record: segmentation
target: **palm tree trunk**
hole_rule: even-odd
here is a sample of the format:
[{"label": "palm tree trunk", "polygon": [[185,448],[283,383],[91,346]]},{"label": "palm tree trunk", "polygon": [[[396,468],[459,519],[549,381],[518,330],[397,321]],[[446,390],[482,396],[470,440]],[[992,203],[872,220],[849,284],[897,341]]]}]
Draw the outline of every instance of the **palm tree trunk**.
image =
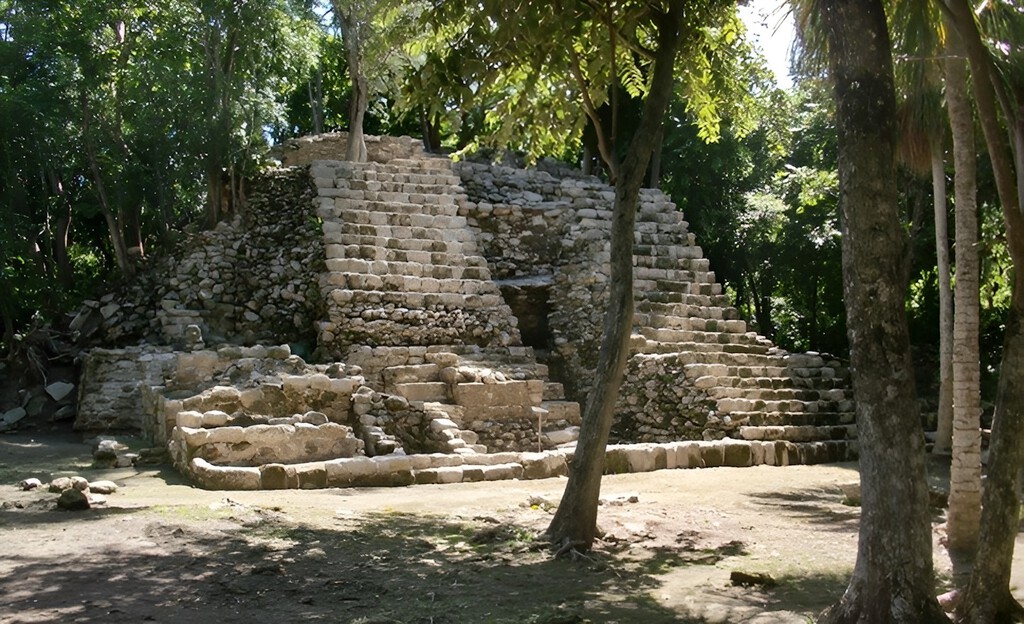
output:
[{"label": "palm tree trunk", "polygon": [[951,287],[947,215],[947,204],[945,174],[945,163],[941,141],[933,140],[931,147],[931,163],[933,187],[933,201],[939,297],[939,376],[940,384],[938,400],[936,439],[933,448],[934,454],[950,454],[953,424],[953,295]]},{"label": "palm tree trunk", "polygon": [[956,274],[953,343],[953,400],[954,410],[952,434],[949,509],[947,527],[949,549],[955,559],[973,553],[976,543],[981,513],[981,471],[979,331],[979,277],[978,216],[976,194],[976,154],[972,108],[967,98],[967,73],[962,56],[955,56],[962,51],[954,30],[949,37],[949,57],[945,62],[945,86],[947,107],[953,134],[955,174],[955,218]]},{"label": "palm tree trunk", "polygon": [[[1024,220],[1019,189],[1024,182],[1024,171],[1016,170],[1012,153],[999,118],[997,103],[1003,86],[979,32],[972,8],[965,0],[946,0],[945,7],[959,34],[970,64],[973,93],[995,180],[1005,225],[1007,246],[1015,269],[1011,305],[1004,337],[1004,347],[990,449],[987,479],[982,496],[982,514],[974,565],[958,614],[963,622],[982,624],[1024,620],[1024,609],[1010,593],[1009,584],[1015,539],[1018,531],[1020,505],[1017,493],[1018,472],[1024,456],[1024,341]],[[1018,124],[1012,110],[1002,107],[1012,136]]]}]

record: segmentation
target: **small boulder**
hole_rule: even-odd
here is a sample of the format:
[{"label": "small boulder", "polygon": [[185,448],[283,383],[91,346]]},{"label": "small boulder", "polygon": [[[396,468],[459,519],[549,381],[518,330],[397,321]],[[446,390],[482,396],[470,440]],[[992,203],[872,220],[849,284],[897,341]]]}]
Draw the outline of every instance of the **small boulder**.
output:
[{"label": "small boulder", "polygon": [[19,483],[19,487],[23,490],[27,491],[36,489],[42,486],[41,481],[37,478],[30,478],[24,480]]},{"label": "small boulder", "polygon": [[88,510],[91,506],[89,499],[85,492],[74,488],[71,488],[63,491],[58,499],[57,504],[58,508],[70,511]]},{"label": "small boulder", "polygon": [[115,493],[118,488],[117,484],[112,481],[106,480],[101,480],[89,483],[89,491],[94,494],[107,495]]},{"label": "small boulder", "polygon": [[48,491],[52,493],[59,493],[73,488],[73,483],[70,477],[59,477],[52,480],[48,485]]},{"label": "small boulder", "polygon": [[58,402],[64,399],[75,389],[75,385],[73,384],[61,381],[57,381],[50,384],[45,387],[45,391],[53,400]]}]

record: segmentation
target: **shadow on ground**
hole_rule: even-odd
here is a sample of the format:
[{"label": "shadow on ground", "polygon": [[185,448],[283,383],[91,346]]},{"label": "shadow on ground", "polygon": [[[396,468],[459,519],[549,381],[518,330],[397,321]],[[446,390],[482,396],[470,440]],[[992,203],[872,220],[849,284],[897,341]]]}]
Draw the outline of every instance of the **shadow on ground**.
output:
[{"label": "shadow on ground", "polygon": [[555,560],[526,530],[485,518],[468,521],[385,513],[353,524],[340,519],[337,530],[293,524],[278,510],[228,505],[201,522],[176,523],[173,514],[134,514],[133,510],[104,510],[74,516],[55,512],[38,513],[37,523],[54,522],[58,541],[61,523],[74,522],[81,533],[99,519],[145,524],[120,541],[109,535],[70,546],[59,556],[27,551],[3,562],[0,586],[0,620],[14,624],[33,622],[243,622],[247,624],[309,621],[418,624],[505,623],[564,624],[575,622],[697,622],[659,605],[650,597],[659,572],[675,566],[703,565],[716,559],[714,553],[669,548],[655,549],[642,560],[623,558],[611,551],[575,561]]}]

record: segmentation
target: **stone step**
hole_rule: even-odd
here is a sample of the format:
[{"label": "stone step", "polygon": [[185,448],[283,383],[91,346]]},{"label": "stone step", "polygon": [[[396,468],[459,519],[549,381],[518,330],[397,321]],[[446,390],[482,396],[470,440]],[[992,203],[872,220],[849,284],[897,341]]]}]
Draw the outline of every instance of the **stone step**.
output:
[{"label": "stone step", "polygon": [[785,358],[766,358],[766,363],[761,365],[747,364],[734,365],[700,362],[684,364],[684,371],[688,377],[693,378],[710,376],[716,378],[713,385],[729,387],[740,385],[762,385],[764,379],[808,378],[833,379],[844,379],[843,371],[823,366],[807,368],[789,366]]},{"label": "stone step", "polygon": [[392,389],[394,393],[410,401],[434,402],[443,403],[449,401],[448,385],[442,382],[408,382],[406,383],[397,383],[393,385]]},{"label": "stone step", "polygon": [[398,206],[394,204],[382,204],[380,209],[365,208],[341,210],[341,214],[336,218],[345,224],[368,225],[378,228],[385,226],[392,228],[401,227],[447,230],[458,230],[462,233],[467,226],[465,217],[431,214],[425,213],[422,205],[408,205],[419,210],[414,212],[403,212],[392,210]]},{"label": "stone step", "polygon": [[337,288],[326,292],[325,297],[329,305],[333,304],[342,308],[347,308],[357,304],[366,307],[380,306],[384,307],[391,306],[399,308],[422,309],[429,308],[457,310],[463,308],[468,310],[495,309],[508,310],[500,294],[479,294],[467,295],[456,293],[432,293],[346,289]]},{"label": "stone step", "polygon": [[425,277],[416,277],[392,274],[380,276],[366,273],[354,273],[332,272],[327,275],[325,283],[335,288],[361,290],[390,291],[400,291],[412,293],[456,293],[466,295],[482,295],[501,294],[495,282],[478,279],[460,279]]},{"label": "stone step", "polygon": [[740,316],[738,311],[729,304],[728,297],[724,295],[708,295],[676,293],[678,295],[685,295],[680,302],[667,303],[648,299],[645,293],[636,300],[637,317],[652,319],[660,317],[664,319],[681,318],[701,318],[717,320],[739,320]]},{"label": "stone step", "polygon": [[703,251],[698,247],[680,247],[677,256],[666,256],[640,255],[635,252],[634,259],[634,266],[644,268],[664,270],[670,272],[665,276],[671,279],[678,279],[685,280],[685,274],[675,273],[689,270],[689,260],[701,257]]},{"label": "stone step", "polygon": [[439,374],[441,367],[434,363],[394,366],[386,367],[381,370],[382,379],[384,383],[384,391],[388,393],[398,393],[396,386],[400,384],[435,382],[440,381]]},{"label": "stone step", "polygon": [[681,352],[714,353],[719,352],[739,354],[764,354],[768,353],[768,347],[760,344],[727,344],[687,342],[660,342],[645,339],[639,335],[640,340],[631,340],[631,351],[636,353],[653,354],[667,354]]},{"label": "stone step", "polygon": [[518,367],[527,366],[534,367],[539,371],[543,371],[546,379],[547,366],[537,362],[533,348],[525,346],[511,346],[503,349],[463,347],[452,351],[458,355],[460,366],[472,365],[490,368],[501,371],[505,367],[513,366]]},{"label": "stone step", "polygon": [[[357,235],[379,237],[387,239],[403,238],[450,243],[471,243],[475,244],[476,240],[472,232],[466,229],[406,226],[375,225],[368,229],[361,230],[367,233]],[[343,223],[335,221],[325,221],[323,225],[323,232],[325,244],[352,244],[343,237],[353,232],[345,232]],[[448,249],[437,249],[437,251],[451,251]],[[389,247],[385,244],[380,247]]]},{"label": "stone step", "polygon": [[546,400],[541,403],[541,407],[548,411],[547,420],[548,423],[558,422],[563,420],[567,422],[571,425],[579,425],[581,422],[581,407],[579,403],[573,401],[555,400]]},{"label": "stone step", "polygon": [[383,175],[383,179],[367,180],[363,178],[336,178],[334,186],[338,188],[346,188],[354,190],[366,190],[376,192],[383,192],[407,194],[411,197],[419,195],[450,198],[454,200],[458,196],[452,193],[454,185],[434,182],[414,182],[406,180],[398,181]]},{"label": "stone step", "polygon": [[721,385],[713,386],[707,389],[708,395],[715,399],[738,398],[749,398],[765,400],[797,400],[809,402],[836,402],[851,399],[853,394],[846,389],[806,388],[798,388],[790,384],[784,384],[782,379],[764,378],[746,378],[737,380],[733,378],[738,383],[728,386]]},{"label": "stone step", "polygon": [[[362,264],[347,262],[333,262],[337,260],[356,260],[366,262],[401,263],[399,267],[388,267],[388,273],[406,274],[416,276],[412,271],[422,270],[424,266],[429,267],[454,268],[473,267],[478,275],[482,275],[481,269],[487,269],[486,259],[482,257],[441,251],[397,249],[380,246],[360,245],[330,245],[327,251],[326,267],[328,271],[351,272],[364,272],[369,268]],[[477,277],[476,279],[491,279],[489,275],[484,278]]]},{"label": "stone step", "polygon": [[828,412],[824,411],[795,413],[789,412],[769,412],[757,411],[755,412],[735,412],[729,415],[733,422],[743,422],[750,426],[797,426],[802,425],[825,426],[851,425],[855,424],[855,414],[851,411],[838,411]]},{"label": "stone step", "polygon": [[[746,325],[741,321],[728,321],[725,328],[715,331],[704,331],[689,329],[640,327],[639,334],[648,339],[656,342],[701,343],[734,344],[757,344],[757,335],[743,331]],[[733,322],[739,325],[728,325]]]},{"label": "stone step", "polygon": [[466,219],[457,214],[458,209],[454,196],[428,195],[413,194],[408,196],[410,201],[406,202],[396,201],[384,201],[367,197],[359,198],[335,198],[332,206],[328,207],[321,202],[320,213],[321,218],[333,218],[351,222],[364,223],[359,219],[366,219],[359,213],[384,214],[414,216],[426,216],[451,219]]},{"label": "stone step", "polygon": [[775,441],[780,440],[795,442],[809,442],[831,440],[844,440],[856,438],[856,425],[823,426],[809,425],[779,425],[777,426],[743,426],[738,429],[739,438],[745,440]]},{"label": "stone step", "polygon": [[751,377],[747,378],[706,376],[694,378],[693,383],[695,387],[706,390],[712,398],[759,398],[785,400],[784,395],[776,393],[797,393],[806,396],[818,396],[814,399],[797,399],[801,400],[814,400],[820,402],[840,402],[853,400],[846,381],[837,379],[825,380],[781,374],[777,377]]},{"label": "stone step", "polygon": [[[487,275],[481,270],[476,268],[468,269],[462,266],[424,264],[413,262],[383,261],[388,264],[383,267],[375,262],[372,269],[386,271],[379,276],[407,277],[440,279],[468,279],[470,275],[474,281],[490,282],[486,280],[482,280],[480,276]],[[346,258],[333,258],[327,261],[329,272],[321,275],[321,288],[330,287],[344,288],[347,281],[343,275],[336,278],[332,277],[333,274],[347,274],[353,272],[345,270],[349,265],[333,262],[335,260],[346,260]],[[368,273],[356,272],[357,275],[375,275],[375,273]]]},{"label": "stone step", "polygon": [[565,399],[564,387],[562,383],[547,381],[549,382],[545,382],[543,393],[543,399],[546,401],[560,401]]},{"label": "stone step", "polygon": [[457,383],[452,390],[454,403],[468,409],[476,410],[487,407],[512,406],[533,406],[530,384],[526,381],[507,381],[495,383]]},{"label": "stone step", "polygon": [[759,412],[769,412],[804,413],[817,411],[818,401],[805,401],[797,399],[786,399],[780,400],[751,397],[736,397],[734,398],[721,398],[716,401],[716,406],[719,413],[724,414]]},{"label": "stone step", "polygon": [[349,257],[361,257],[366,254],[376,257],[377,252],[372,252],[368,249],[385,249],[397,252],[401,251],[445,253],[463,257],[463,264],[474,266],[486,266],[486,260],[479,256],[479,249],[474,241],[461,242],[433,240],[357,234],[335,232],[324,236],[332,240],[326,244],[325,253],[327,258]]}]

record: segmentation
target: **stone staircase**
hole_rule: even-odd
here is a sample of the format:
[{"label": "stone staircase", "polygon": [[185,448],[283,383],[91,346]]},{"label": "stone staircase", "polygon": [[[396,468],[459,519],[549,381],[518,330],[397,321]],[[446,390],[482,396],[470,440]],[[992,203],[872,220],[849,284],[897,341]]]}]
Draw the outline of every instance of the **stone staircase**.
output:
[{"label": "stone staircase", "polygon": [[636,314],[632,346],[637,354],[678,354],[686,380],[705,392],[714,406],[714,414],[729,437],[762,441],[783,441],[796,444],[825,443],[830,460],[845,459],[851,454],[847,442],[856,437],[853,400],[847,371],[839,361],[816,353],[792,354],[775,347],[769,340],[750,331],[728,299],[686,227],[682,214],[667,207],[660,193],[646,190],[638,216],[635,253],[635,280]]},{"label": "stone staircase", "polygon": [[[711,440],[730,438],[747,441],[778,443],[788,448],[793,462],[837,461],[855,457],[855,417],[848,372],[841,362],[824,354],[789,354],[748,328],[723,291],[682,215],[662,192],[645,188],[641,193],[634,238],[635,315],[630,358],[612,436],[620,442],[661,443],[685,439]],[[542,244],[514,247],[505,241],[527,240],[537,233],[536,223],[557,231],[562,243],[555,252],[532,254],[534,263],[553,275],[551,321],[562,372],[576,382],[575,399],[587,393],[599,343],[600,317],[609,272],[612,191],[600,181],[562,170],[555,173],[467,163],[459,166],[471,202],[462,212],[479,231],[496,233],[487,238],[485,253],[493,266],[515,267],[514,258],[530,258],[533,249],[545,249]],[[524,280],[530,276],[521,272],[499,275],[506,280]],[[589,334],[576,326],[590,324]]]},{"label": "stone staircase", "polygon": [[547,368],[536,361],[532,348],[522,347],[516,319],[491,276],[486,259],[480,255],[474,233],[457,209],[464,195],[448,158],[422,158],[363,163],[316,161],[310,169],[319,193],[319,215],[323,221],[327,272],[321,278],[322,295],[327,304],[327,319],[320,323],[319,347],[334,359],[359,366],[371,388],[416,404],[430,416],[430,428],[448,452],[463,453],[550,448],[574,440],[573,429],[579,422],[579,405],[565,400],[561,385],[547,381]]}]

